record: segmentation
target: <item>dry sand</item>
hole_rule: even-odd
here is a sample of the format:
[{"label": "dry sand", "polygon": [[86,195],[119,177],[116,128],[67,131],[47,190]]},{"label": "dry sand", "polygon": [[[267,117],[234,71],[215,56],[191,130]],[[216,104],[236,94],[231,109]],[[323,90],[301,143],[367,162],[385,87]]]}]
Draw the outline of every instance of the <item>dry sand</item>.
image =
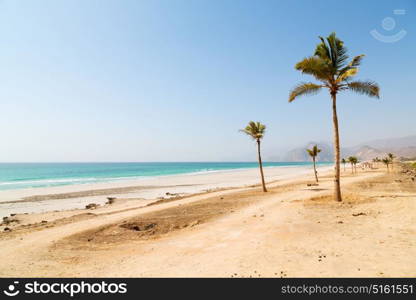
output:
[{"label": "dry sand", "polygon": [[299,277],[393,277],[416,276],[416,184],[408,174],[402,174],[397,166],[394,173],[387,174],[384,169],[360,171],[353,175],[348,171],[343,173],[344,203],[335,203],[332,198],[332,177],[326,172],[318,187],[307,187],[308,176],[285,178],[269,184],[269,193],[262,193],[258,187],[241,187],[149,202],[144,206],[140,200],[121,201],[92,210],[77,210],[13,216],[17,220],[8,225],[13,231],[0,233],[0,244],[3,258],[0,262],[0,276],[46,276],[104,277],[108,276],[127,277]]}]

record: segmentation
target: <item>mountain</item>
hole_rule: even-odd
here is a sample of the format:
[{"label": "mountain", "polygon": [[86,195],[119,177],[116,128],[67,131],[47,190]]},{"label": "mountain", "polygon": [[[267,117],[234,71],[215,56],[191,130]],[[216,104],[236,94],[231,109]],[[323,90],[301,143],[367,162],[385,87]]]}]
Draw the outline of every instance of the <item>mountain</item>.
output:
[{"label": "mountain", "polygon": [[[398,157],[409,158],[416,157],[416,135],[405,137],[373,140],[353,147],[346,147],[341,149],[341,157],[356,156],[362,161],[365,160],[370,160],[376,157],[382,158],[389,152],[393,153]],[[303,146],[293,149],[287,152],[283,157],[282,161],[292,161],[294,162],[307,161],[311,160],[306,151],[307,148],[311,148],[313,145],[317,144],[322,151],[318,156],[318,160],[324,162],[333,161],[333,154],[332,147],[329,143],[321,142],[317,143],[311,142]]]},{"label": "mountain", "polygon": [[310,142],[303,147],[296,148],[289,151],[283,156],[282,161],[297,162],[311,161],[311,158],[307,152],[306,149],[310,149],[315,145],[317,145],[320,150],[321,148],[321,151],[318,156],[318,161],[324,162],[328,162],[333,161],[333,154],[331,146],[330,147],[327,143],[321,142]]},{"label": "mountain", "polygon": [[347,148],[343,149],[342,154],[343,157],[354,156],[358,157],[358,159],[362,161],[365,160],[371,160],[376,157],[380,158],[387,155],[386,154],[390,151],[384,151],[367,145],[363,145],[365,146],[351,148]]},{"label": "mountain", "polygon": [[397,138],[392,138],[380,139],[369,141],[365,143],[362,143],[358,146],[361,146],[370,145],[371,147],[383,149],[394,148],[398,149],[408,147],[415,147],[416,145],[416,135],[412,135],[412,136],[401,137]]}]

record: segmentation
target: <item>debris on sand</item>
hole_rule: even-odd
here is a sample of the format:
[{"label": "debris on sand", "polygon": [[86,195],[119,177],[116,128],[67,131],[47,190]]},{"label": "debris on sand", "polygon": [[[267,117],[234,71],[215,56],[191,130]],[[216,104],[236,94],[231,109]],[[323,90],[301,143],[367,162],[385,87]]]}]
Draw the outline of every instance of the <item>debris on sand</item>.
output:
[{"label": "debris on sand", "polygon": [[121,225],[121,227],[135,231],[147,231],[151,229],[152,229],[158,225],[156,223],[152,223],[141,225],[140,226],[136,224],[132,223],[134,224],[125,224]]},{"label": "debris on sand", "polygon": [[176,197],[181,195],[178,193],[174,193],[166,192],[165,195],[167,196],[169,196]]},{"label": "debris on sand", "polygon": [[87,205],[84,207],[87,209],[95,209],[99,207],[100,205],[95,203],[91,203]]},{"label": "debris on sand", "polygon": [[351,215],[355,217],[358,216],[364,216],[367,214],[365,213],[362,212],[358,213],[354,213]]},{"label": "debris on sand", "polygon": [[3,221],[0,225],[8,225],[14,222],[15,223],[19,223],[19,220],[18,220],[14,218],[7,217],[3,217]]},{"label": "debris on sand", "polygon": [[116,198],[117,197],[107,197],[107,200],[109,200],[105,203],[110,205],[113,204],[115,202]]},{"label": "debris on sand", "polygon": [[201,222],[198,220],[192,222],[188,225],[191,227],[193,227],[200,224]]}]

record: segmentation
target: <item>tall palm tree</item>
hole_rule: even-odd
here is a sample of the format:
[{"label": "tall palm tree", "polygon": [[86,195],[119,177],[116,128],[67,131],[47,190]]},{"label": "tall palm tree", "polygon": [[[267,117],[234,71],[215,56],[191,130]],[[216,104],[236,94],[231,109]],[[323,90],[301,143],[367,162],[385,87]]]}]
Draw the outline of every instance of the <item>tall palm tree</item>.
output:
[{"label": "tall palm tree", "polygon": [[321,149],[318,148],[317,145],[315,145],[311,148],[313,149],[306,149],[306,150],[311,157],[312,157],[313,163],[314,172],[315,176],[316,182],[319,182],[317,174],[316,165],[316,158],[319,152],[320,154],[321,150]]},{"label": "tall palm tree", "polygon": [[379,98],[379,88],[377,84],[371,81],[351,81],[352,77],[357,74],[359,66],[364,55],[360,55],[355,57],[347,64],[348,57],[347,50],[341,40],[337,38],[335,33],[331,33],[326,39],[319,37],[321,42],[316,47],[314,55],[304,59],[296,64],[295,68],[305,74],[312,75],[320,83],[299,83],[290,93],[289,98],[289,102],[294,101],[299,96],[311,94],[315,94],[323,88],[328,89],[332,102],[333,125],[334,133],[334,143],[335,177],[334,181],[335,189],[335,201],[342,201],[340,185],[340,144],[336,101],[338,92],[348,90],[369,96]]},{"label": "tall palm tree", "polygon": [[388,153],[387,155],[390,161],[391,165],[391,169],[393,170],[393,163],[395,156],[393,153]]},{"label": "tall palm tree", "polygon": [[346,167],[345,166],[347,162],[345,158],[341,158],[343,159],[341,161],[344,166],[344,173],[346,171]]},{"label": "tall palm tree", "polygon": [[262,184],[263,192],[267,192],[266,186],[265,183],[263,170],[262,163],[260,148],[261,140],[264,136],[266,128],[267,127],[259,122],[255,122],[251,121],[249,123],[244,129],[240,130],[242,132],[248,135],[253,138],[256,142],[257,143],[258,159]]}]

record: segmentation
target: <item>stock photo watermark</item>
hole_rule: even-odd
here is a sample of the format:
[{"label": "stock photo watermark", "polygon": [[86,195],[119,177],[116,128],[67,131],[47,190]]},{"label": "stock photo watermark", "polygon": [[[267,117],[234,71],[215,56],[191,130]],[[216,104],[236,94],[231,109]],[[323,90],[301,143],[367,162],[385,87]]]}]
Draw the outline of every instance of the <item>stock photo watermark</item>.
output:
[{"label": "stock photo watermark", "polygon": [[69,283],[61,282],[55,282],[51,283],[47,282],[39,282],[35,280],[33,281],[24,283],[19,285],[19,281],[15,281],[7,286],[7,288],[3,290],[4,295],[11,297],[16,296],[21,293],[26,294],[63,294],[72,297],[78,294],[123,294],[127,293],[127,283],[108,283],[104,281],[92,283],[82,281]]},{"label": "stock photo watermark", "polygon": [[[384,43],[393,43],[397,42],[401,40],[407,35],[407,31],[403,29],[401,29],[396,33],[393,34],[392,31],[396,28],[396,20],[392,17],[386,17],[382,20],[381,25],[385,32],[390,32],[392,33],[386,34],[381,33],[376,29],[370,30],[370,34],[376,39]],[[395,16],[402,16],[406,14],[406,10],[402,9],[396,9],[392,11]]]}]

